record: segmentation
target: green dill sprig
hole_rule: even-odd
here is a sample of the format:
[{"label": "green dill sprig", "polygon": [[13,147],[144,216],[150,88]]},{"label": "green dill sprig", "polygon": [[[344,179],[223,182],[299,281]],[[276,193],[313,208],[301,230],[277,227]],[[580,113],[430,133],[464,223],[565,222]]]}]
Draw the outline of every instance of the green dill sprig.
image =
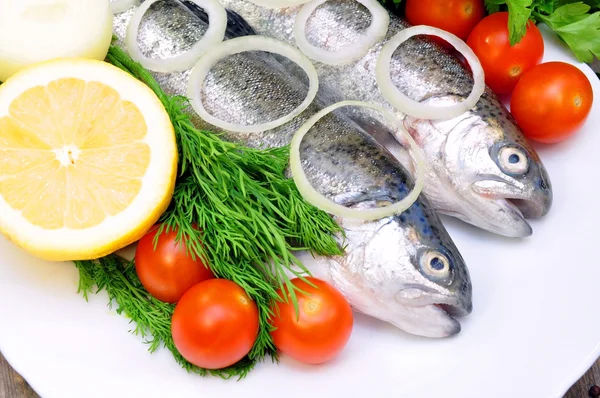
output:
[{"label": "green dill sprig", "polygon": [[187,99],[179,96],[168,96],[160,87],[151,74],[114,44],[109,50],[107,61],[138,78],[154,91],[167,111],[174,127],[179,153],[179,172],[174,194],[170,206],[161,218],[161,226],[158,235],[163,231],[177,230],[177,240],[184,239],[190,256],[202,258],[216,276],[231,280],[241,286],[256,303],[259,311],[260,325],[258,337],[248,356],[230,368],[212,371],[198,368],[186,361],[176,350],[170,332],[171,316],[174,306],[154,300],[144,289],[136,275],[134,265],[112,255],[95,261],[80,261],[76,263],[80,273],[80,293],[86,297],[96,285],[96,291],[105,290],[119,312],[129,317],[137,325],[133,332],[144,336],[153,352],[162,344],[172,352],[176,360],[186,369],[202,375],[210,374],[226,378],[235,376],[243,377],[255,366],[256,362],[270,355],[277,360],[275,347],[271,337],[270,319],[273,302],[281,299],[276,290],[285,285],[292,303],[296,306],[296,289],[290,282],[286,272],[302,277],[310,274],[293,254],[300,250],[308,250],[321,255],[340,255],[342,251],[334,237],[341,229],[330,216],[308,204],[298,191],[293,181],[284,176],[289,162],[289,147],[260,150],[221,140],[216,134],[197,129],[186,112],[189,107]]},{"label": "green dill sprig", "polygon": [[108,295],[110,309],[114,305],[118,314],[127,316],[135,325],[132,333],[141,336],[148,345],[149,352],[153,353],[162,346],[166,347],[173,355],[175,359],[186,371],[195,373],[202,376],[211,375],[227,379],[234,377],[243,378],[254,366],[256,362],[246,358],[232,366],[224,369],[214,370],[202,369],[191,364],[182,356],[176,348],[171,335],[171,319],[174,309],[174,305],[162,302],[154,298],[147,292],[138,279],[133,262],[126,261],[115,255],[110,255],[95,261],[74,261],[80,275],[80,282],[78,291],[87,299],[89,294],[96,294],[104,290]]}]

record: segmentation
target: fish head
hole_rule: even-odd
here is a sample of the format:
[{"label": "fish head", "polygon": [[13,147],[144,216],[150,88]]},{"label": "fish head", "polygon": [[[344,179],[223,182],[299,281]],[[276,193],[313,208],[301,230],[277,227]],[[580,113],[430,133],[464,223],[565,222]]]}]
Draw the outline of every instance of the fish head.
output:
[{"label": "fish head", "polygon": [[[335,220],[344,232],[344,255],[334,257],[316,276],[321,276],[332,282],[358,311],[390,323],[407,332],[417,335],[431,337],[448,337],[461,331],[460,323],[455,317],[469,314],[472,310],[472,290],[470,276],[464,261],[433,207],[425,195],[420,195],[405,211],[377,220],[361,220],[337,216]],[[356,123],[357,114],[340,113],[334,112],[322,119],[306,134],[300,147],[303,168],[309,181],[316,191],[340,205],[357,210],[366,210],[390,205],[404,199],[415,185],[412,175],[396,158],[364,130],[365,125]]]},{"label": "fish head", "polygon": [[[527,141],[509,112],[492,94],[487,92],[473,109],[455,118],[446,120],[421,120],[409,118],[405,120],[408,129],[423,145],[428,156],[432,161],[438,191],[431,196],[456,197],[453,201],[446,200],[440,207],[440,212],[455,216],[492,232],[511,237],[525,237],[532,234],[532,229],[526,219],[539,218],[547,214],[552,204],[552,189],[548,174],[537,153]],[[438,105],[449,105],[461,100],[456,96],[430,97],[426,102]]]},{"label": "fish head", "polygon": [[346,234],[346,254],[339,262],[338,267],[330,267],[329,271],[338,286],[358,310],[393,324],[407,332],[417,335],[436,338],[447,337],[460,332],[461,326],[456,317],[468,315],[472,310],[472,285],[465,262],[435,213],[429,213],[429,206],[423,197],[402,214],[380,220],[366,222],[338,219]]}]

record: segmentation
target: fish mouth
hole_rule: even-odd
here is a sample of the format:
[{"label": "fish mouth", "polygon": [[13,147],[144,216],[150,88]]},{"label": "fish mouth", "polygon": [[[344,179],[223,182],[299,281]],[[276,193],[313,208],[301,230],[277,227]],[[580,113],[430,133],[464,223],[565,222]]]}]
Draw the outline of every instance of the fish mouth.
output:
[{"label": "fish mouth", "polygon": [[492,231],[505,236],[517,238],[528,237],[533,234],[533,230],[530,224],[527,222],[525,213],[530,206],[529,201],[521,199],[506,198],[504,199],[495,199],[494,202],[498,205],[501,210],[498,214],[501,218],[500,222],[496,223]]},{"label": "fish mouth", "polygon": [[461,331],[461,324],[457,318],[466,316],[470,314],[471,310],[458,305],[443,303],[435,303],[421,307],[424,313],[428,313],[436,317],[436,324],[426,330],[430,333],[427,337],[440,338],[450,337],[451,336],[457,334]]},{"label": "fish mouth", "polygon": [[412,308],[412,312],[419,321],[418,324],[414,325],[414,329],[404,327],[404,331],[417,335],[430,338],[446,338],[458,334],[461,330],[461,323],[455,318],[465,315],[465,311],[458,307],[450,304],[436,303]]},{"label": "fish mouth", "polygon": [[471,311],[456,305],[441,303],[437,304],[432,304],[435,306],[444,311],[451,317],[463,317],[469,315]]},{"label": "fish mouth", "polygon": [[540,169],[540,178],[534,178],[534,186],[525,188],[516,183],[510,182],[494,175],[486,175],[482,176],[471,185],[473,190],[482,200],[494,200],[501,205],[503,209],[509,210],[515,218],[526,219],[538,219],[543,217],[550,211],[553,201],[553,194],[547,174],[545,169]]},{"label": "fish mouth", "polygon": [[510,203],[516,207],[525,219],[535,219],[540,218],[547,214],[549,210],[549,206],[542,201],[538,201],[529,199],[507,198],[506,201]]},{"label": "fish mouth", "polygon": [[411,322],[403,324],[401,328],[409,333],[430,338],[443,338],[458,334],[461,330],[461,324],[457,318],[466,316],[470,314],[472,310],[472,306],[470,297],[456,296],[457,295],[447,296],[437,294],[427,297],[421,293],[428,293],[428,289],[424,289],[412,287],[404,291],[410,291],[411,294],[417,294],[420,292],[422,296],[410,299],[400,294],[396,296],[396,300],[404,307]]},{"label": "fish mouth", "polygon": [[[550,208],[552,201],[551,195],[544,192],[536,192],[529,194],[517,194],[516,192],[500,194],[495,193],[480,182],[476,182],[473,186],[473,190],[477,194],[477,198],[472,204],[481,210],[472,213],[472,219],[466,220],[471,223],[497,234],[505,236],[518,238],[531,236],[533,231],[527,220],[540,218],[547,214]],[[511,185],[502,183],[509,188],[504,190],[510,190],[515,187]]]},{"label": "fish mouth", "polygon": [[507,199],[482,198],[471,203],[472,206],[465,211],[445,210],[439,210],[441,213],[458,218],[477,227],[498,235],[513,238],[522,238],[531,236],[533,231],[524,214],[526,208],[521,200]]},{"label": "fish mouth", "polygon": [[497,200],[505,210],[511,213],[512,217],[515,221],[513,225],[518,228],[513,228],[516,235],[515,237],[526,237],[532,235],[532,228],[526,220],[529,219],[538,219],[544,216],[548,213],[550,207],[547,200],[542,199],[503,198],[505,199],[497,199]]}]

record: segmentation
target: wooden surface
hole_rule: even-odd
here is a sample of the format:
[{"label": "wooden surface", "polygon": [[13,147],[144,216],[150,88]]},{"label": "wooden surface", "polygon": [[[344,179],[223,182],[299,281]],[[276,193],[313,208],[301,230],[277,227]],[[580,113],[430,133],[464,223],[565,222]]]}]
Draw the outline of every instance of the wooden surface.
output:
[{"label": "wooden surface", "polygon": [[[2,355],[0,353],[0,398],[38,398],[39,396],[30,388],[25,380],[11,368]],[[600,359],[594,365],[569,391],[563,398],[585,398],[589,397],[588,392],[591,386],[596,384],[600,384]],[[520,398],[517,394],[513,398]]]},{"label": "wooden surface", "polygon": [[20,375],[14,371],[6,361],[4,357],[0,354],[0,398],[37,398],[38,396],[29,386],[25,380]]}]

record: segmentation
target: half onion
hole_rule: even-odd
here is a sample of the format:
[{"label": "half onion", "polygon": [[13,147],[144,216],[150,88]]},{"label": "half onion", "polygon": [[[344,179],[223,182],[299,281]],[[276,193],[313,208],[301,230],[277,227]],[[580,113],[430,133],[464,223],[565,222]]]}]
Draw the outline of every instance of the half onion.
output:
[{"label": "half onion", "polygon": [[107,0],[72,0],[48,1],[0,0],[0,81],[4,81],[19,71],[37,63],[58,58],[84,58],[105,60],[112,38],[114,17]]},{"label": "half onion", "polygon": [[[318,88],[318,77],[316,69],[309,59],[298,50],[287,43],[268,37],[251,35],[228,40],[213,47],[210,52],[202,56],[192,71],[188,83],[187,95],[194,109],[201,118],[213,125],[229,131],[245,133],[265,131],[283,125],[305,110],[315,98]],[[212,68],[218,61],[227,56],[246,51],[263,51],[278,54],[286,57],[304,70],[308,77],[309,83],[308,93],[303,102],[290,113],[275,120],[260,124],[246,125],[241,125],[227,122],[210,115],[203,106],[200,92],[197,88],[201,86]]]},{"label": "half onion", "polygon": [[215,45],[223,41],[227,23],[227,15],[225,10],[218,0],[189,0],[201,8],[208,14],[209,22],[209,26],[204,36],[187,51],[174,57],[165,59],[155,59],[147,57],[141,52],[138,43],[138,34],[139,26],[144,15],[151,6],[159,0],[145,0],[135,12],[131,18],[127,27],[126,40],[127,49],[130,56],[136,61],[146,68],[153,71],[166,73],[175,72],[181,72],[192,68],[198,59]]},{"label": "half onion", "polygon": [[[307,202],[328,213],[342,218],[365,221],[370,221],[380,219],[399,214],[410,207],[417,199],[423,189],[425,174],[425,162],[421,150],[410,135],[404,128],[401,120],[391,112],[378,105],[360,101],[341,101],[321,110],[306,121],[296,132],[291,142],[290,155],[290,166],[293,178],[299,191]],[[310,129],[324,116],[337,109],[346,106],[358,106],[373,109],[382,113],[385,118],[396,125],[403,133],[413,152],[413,158],[416,163],[416,177],[413,189],[400,201],[388,206],[364,210],[352,209],[336,203],[319,193],[310,183],[302,167],[300,156],[300,146],[303,138]]]},{"label": "half onion", "polygon": [[111,10],[114,14],[120,13],[126,11],[135,5],[135,4],[137,0],[111,0],[110,4]]},{"label": "half onion", "polygon": [[309,18],[314,11],[322,4],[329,0],[314,0],[303,6],[297,14],[294,25],[294,35],[296,43],[302,52],[314,60],[331,65],[338,65],[352,62],[361,58],[378,42],[384,38],[387,32],[389,24],[389,13],[375,0],[355,0],[363,5],[371,12],[372,20],[365,33],[355,42],[334,51],[330,51],[313,45],[306,39],[306,25]]},{"label": "half onion", "polygon": [[[389,40],[383,47],[377,61],[376,68],[376,78],[380,91],[386,100],[399,111],[410,116],[423,119],[449,119],[459,116],[475,106],[485,89],[484,71],[476,55],[466,43],[454,35],[443,30],[425,25],[421,25],[403,29]],[[452,45],[465,57],[473,73],[474,84],[471,92],[466,99],[457,104],[446,106],[434,106],[418,102],[413,100],[401,92],[394,84],[391,77],[391,70],[390,65],[392,56],[396,49],[404,42],[415,35],[431,35],[440,37]]]}]

